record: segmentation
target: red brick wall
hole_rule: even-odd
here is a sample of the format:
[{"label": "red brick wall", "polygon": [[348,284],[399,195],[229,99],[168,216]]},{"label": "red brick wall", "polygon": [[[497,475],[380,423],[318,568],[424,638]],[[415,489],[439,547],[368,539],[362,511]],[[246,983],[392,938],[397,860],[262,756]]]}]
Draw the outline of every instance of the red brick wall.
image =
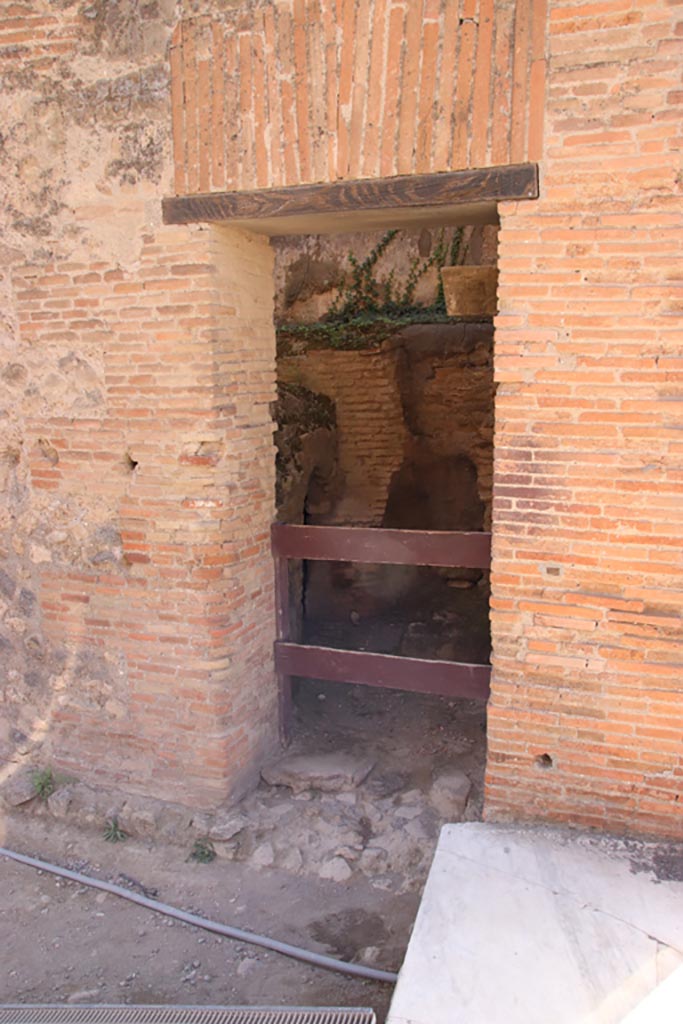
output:
[{"label": "red brick wall", "polygon": [[171,48],[175,185],[178,194],[387,176],[522,162],[540,156],[543,103],[545,0],[321,0],[291,0],[287,3],[267,3],[226,12],[224,25],[207,16],[184,21],[175,32]]},{"label": "red brick wall", "polygon": [[[492,427],[491,330],[485,325],[467,325],[468,337],[479,339],[469,349],[442,341],[439,349],[439,326],[432,327],[432,348],[420,353],[416,342],[400,337],[383,343],[381,348],[362,350],[309,349],[302,354],[278,357],[277,378],[288,383],[298,383],[335,400],[340,496],[329,519],[330,524],[382,526],[391,482],[415,444],[416,435],[436,456],[468,455],[477,469],[479,496],[486,506],[486,521],[490,520]],[[414,384],[411,395],[402,395],[402,378],[411,373]],[[409,365],[405,366],[405,351],[412,349]],[[429,328],[423,328],[422,340],[429,339]],[[406,419],[412,417],[412,431]]]},{"label": "red brick wall", "polygon": [[403,413],[398,380],[397,352],[377,349],[354,351],[312,350],[302,355],[278,358],[278,378],[286,382],[300,383],[312,390],[326,395],[335,401],[338,448],[338,466],[343,478],[342,495],[335,508],[331,522],[344,525],[381,526],[392,476],[402,465],[408,435]]},{"label": "red brick wall", "polygon": [[[19,615],[3,619],[13,649],[53,641],[65,654],[45,676],[47,698],[36,716],[33,692],[22,693],[20,758],[36,751],[82,776],[205,806],[246,785],[274,741],[272,574],[267,532],[273,509],[273,449],[267,405],[273,394],[272,266],[266,243],[233,232],[161,228],[159,206],[175,172],[178,192],[267,186],[540,160],[541,200],[501,206],[500,299],[495,366],[498,379],[493,596],[494,679],[489,718],[488,817],[538,818],[679,836],[683,833],[681,610],[681,447],[675,381],[680,374],[681,150],[681,19],[670,0],[606,0],[596,3],[478,0],[326,0],[222,6],[179,26],[172,41],[173,154],[163,55],[171,27],[154,5],[116,4],[116,13],[36,2],[0,2],[3,136],[0,261],[13,269],[14,293],[0,322],[3,379],[20,397],[2,406],[13,434],[1,465],[0,547],[14,605],[38,592],[46,637],[21,634]],[[116,533],[112,563],[92,561],[91,523]],[[15,669],[2,698],[25,685]]]},{"label": "red brick wall", "polygon": [[[489,716],[487,818],[538,818],[683,837],[683,658],[681,652],[683,486],[680,399],[682,356],[680,277],[683,254],[680,73],[683,47],[680,7],[665,0],[609,0],[597,3],[551,4],[544,159],[541,165],[541,200],[501,206],[500,314],[497,320],[495,372],[498,379],[492,616],[495,664]],[[553,767],[534,763],[546,753]]]},{"label": "red brick wall", "polygon": [[[160,237],[149,236],[134,275],[94,263],[61,262],[17,269],[14,282],[20,332],[24,343],[67,354],[77,345],[81,354],[94,347],[104,355],[100,385],[106,400],[85,413],[26,419],[25,444],[30,454],[32,487],[53,493],[53,506],[92,510],[103,503],[120,538],[121,554],[103,559],[46,552],[40,597],[46,639],[66,646],[67,656],[49,709],[47,742],[52,764],[85,777],[177,801],[209,806],[247,786],[277,740],[277,707],[272,665],[273,593],[269,532],[274,502],[274,468],[270,403],[274,397],[274,333],[272,313],[272,254],[266,240],[223,229],[191,231],[164,228]],[[112,692],[74,670],[86,654],[91,661],[97,652],[120,667]]]},{"label": "red brick wall", "polygon": [[472,325],[471,332],[479,340],[470,352],[464,352],[458,359],[451,355],[432,355],[415,362],[415,371],[423,381],[422,401],[419,410],[419,431],[437,455],[465,454],[471,459],[477,471],[477,486],[479,497],[485,506],[484,529],[490,529],[492,478],[493,399],[490,329],[485,325]]},{"label": "red brick wall", "polygon": [[0,64],[9,69],[25,67],[28,62],[33,71],[39,73],[64,58],[73,55],[79,36],[79,12],[75,7],[59,13],[50,10],[50,5],[40,0],[29,3],[18,0],[3,0],[0,9]]}]

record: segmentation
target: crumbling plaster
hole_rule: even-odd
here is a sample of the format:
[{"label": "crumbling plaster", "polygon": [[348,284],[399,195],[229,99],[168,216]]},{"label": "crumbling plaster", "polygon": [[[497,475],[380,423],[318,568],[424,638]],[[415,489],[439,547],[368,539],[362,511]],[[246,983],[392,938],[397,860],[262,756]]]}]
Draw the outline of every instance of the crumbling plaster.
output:
[{"label": "crumbling plaster", "polygon": [[[19,335],[15,302],[23,267],[44,267],[47,274],[55,261],[99,261],[111,271],[134,275],[139,267],[142,246],[162,232],[160,197],[172,188],[168,45],[175,20],[197,7],[168,0],[96,0],[92,3],[31,1],[30,8],[19,5],[15,14],[33,16],[35,29],[3,49],[0,106],[0,496],[0,759],[29,755],[49,757],[49,716],[67,683],[83,705],[96,704],[110,718],[120,718],[125,709],[119,691],[127,669],[121,651],[73,650],[45,638],[39,603],[40,577],[46,567],[88,568],[123,564],[119,507],[130,481],[130,467],[122,449],[120,466],[106,468],[107,483],[97,490],[74,487],[59,493],[30,487],[29,469],[32,459],[49,467],[60,460],[52,439],[34,426],[63,417],[103,422],[107,412],[104,370],[108,323],[101,319],[97,338],[89,331],[69,341],[35,344]],[[84,317],[91,303],[82,299]]]}]

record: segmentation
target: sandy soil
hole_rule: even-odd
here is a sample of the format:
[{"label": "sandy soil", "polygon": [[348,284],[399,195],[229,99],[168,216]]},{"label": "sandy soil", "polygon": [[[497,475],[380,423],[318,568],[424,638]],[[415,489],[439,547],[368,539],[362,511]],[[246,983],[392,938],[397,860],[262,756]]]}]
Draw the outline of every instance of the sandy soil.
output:
[{"label": "sandy soil", "polygon": [[[0,990],[2,1002],[164,1003],[168,1004],[373,1006],[381,1021],[391,994],[390,985],[366,982],[316,968],[182,924],[113,896],[90,889],[0,858],[0,928],[4,938],[0,952]],[[350,886],[217,860],[205,865],[187,861],[185,852],[173,846],[159,847],[129,840],[113,845],[98,837],[37,819],[15,819],[2,823],[3,846],[118,883],[131,879],[158,892],[158,899],[224,923],[256,931],[317,951],[353,959],[363,947],[379,946],[378,965],[392,969],[399,967],[417,905],[416,896],[387,897],[360,879]]]}]

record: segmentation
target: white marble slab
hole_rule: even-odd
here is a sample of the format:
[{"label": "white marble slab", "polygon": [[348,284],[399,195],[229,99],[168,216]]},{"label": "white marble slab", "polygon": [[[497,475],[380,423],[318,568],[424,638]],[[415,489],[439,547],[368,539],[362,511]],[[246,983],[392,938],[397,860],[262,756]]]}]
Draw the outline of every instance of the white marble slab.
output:
[{"label": "white marble slab", "polygon": [[[444,826],[386,1024],[603,1024],[619,1024],[683,959],[683,883],[660,878],[650,869],[654,848],[634,842],[584,836],[559,830],[468,823]],[[659,868],[675,873],[666,857]]]}]

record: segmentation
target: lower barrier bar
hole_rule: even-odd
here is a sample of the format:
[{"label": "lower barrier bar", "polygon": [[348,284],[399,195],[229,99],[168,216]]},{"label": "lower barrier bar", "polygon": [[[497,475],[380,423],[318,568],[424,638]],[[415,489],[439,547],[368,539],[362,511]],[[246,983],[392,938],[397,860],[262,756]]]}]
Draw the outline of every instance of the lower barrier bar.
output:
[{"label": "lower barrier bar", "polygon": [[337,649],[284,642],[275,642],[275,662],[278,672],[284,675],[397,689],[401,690],[486,701],[489,695],[491,667],[488,665],[429,660],[369,652]]}]

